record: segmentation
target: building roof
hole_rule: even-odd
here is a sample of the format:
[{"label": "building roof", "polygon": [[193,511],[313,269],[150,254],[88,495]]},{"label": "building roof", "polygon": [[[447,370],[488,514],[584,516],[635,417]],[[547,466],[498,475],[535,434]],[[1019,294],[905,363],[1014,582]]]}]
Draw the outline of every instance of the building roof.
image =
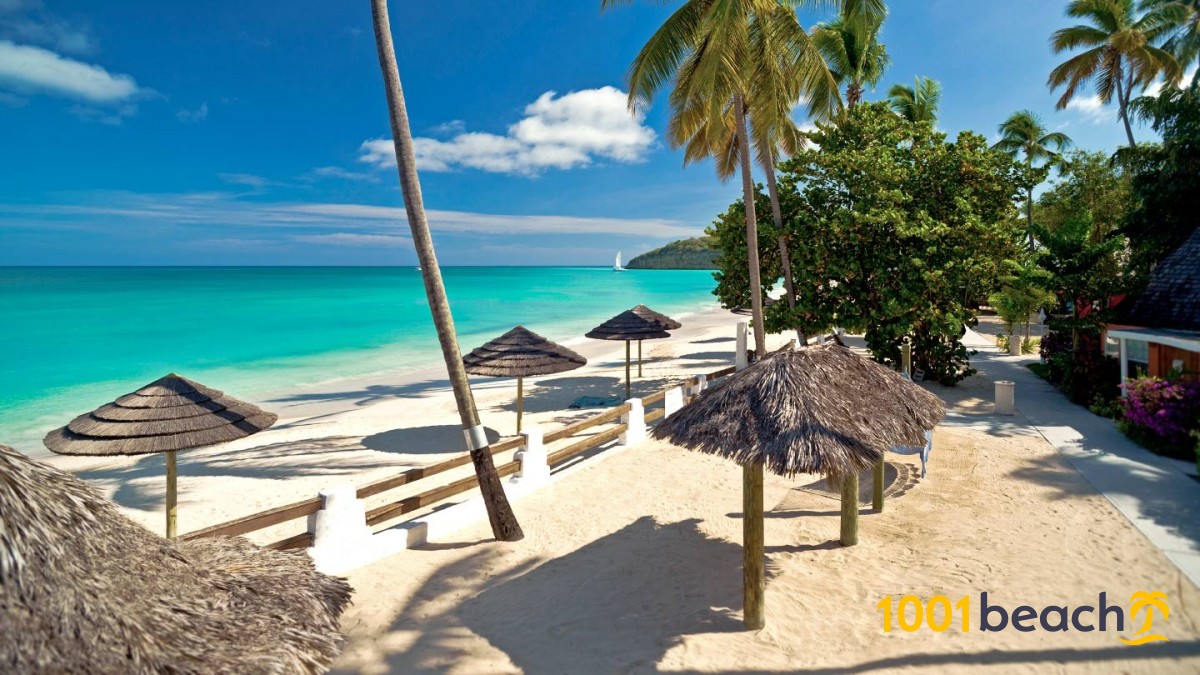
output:
[{"label": "building roof", "polygon": [[1200,331],[1200,229],[1197,229],[1186,242],[1159,264],[1151,275],[1148,287],[1138,298],[1121,322],[1144,327]]}]

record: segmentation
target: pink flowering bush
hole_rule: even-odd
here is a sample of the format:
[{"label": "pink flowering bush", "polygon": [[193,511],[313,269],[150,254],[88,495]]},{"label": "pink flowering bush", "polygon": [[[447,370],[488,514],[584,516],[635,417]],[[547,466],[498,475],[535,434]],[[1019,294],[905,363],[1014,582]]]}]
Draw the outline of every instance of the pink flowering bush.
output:
[{"label": "pink flowering bush", "polygon": [[1154,377],[1143,377],[1126,381],[1122,386],[1126,393],[1123,403],[1122,431],[1155,452],[1182,459],[1195,460],[1195,443],[1191,434],[1200,427],[1200,381],[1166,380]]}]

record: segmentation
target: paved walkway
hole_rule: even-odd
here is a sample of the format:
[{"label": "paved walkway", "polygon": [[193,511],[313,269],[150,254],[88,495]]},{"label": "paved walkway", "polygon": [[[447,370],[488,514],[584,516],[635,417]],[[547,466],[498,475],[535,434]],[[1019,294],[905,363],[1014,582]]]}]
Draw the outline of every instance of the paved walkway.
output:
[{"label": "paved walkway", "polygon": [[1119,432],[1111,420],[1094,415],[1085,408],[1076,405],[1025,366],[1037,360],[1036,356],[1011,357],[997,352],[994,341],[969,330],[965,343],[980,352],[971,359],[973,366],[993,381],[1006,380],[1015,382],[1018,415],[1011,419],[1016,425],[998,421],[993,415],[989,420],[948,415],[946,425],[1018,427],[1021,419],[1062,453],[1070,463],[1184,573],[1194,583],[1200,586],[1200,483],[1195,478],[1195,464],[1161,457],[1141,448]]}]

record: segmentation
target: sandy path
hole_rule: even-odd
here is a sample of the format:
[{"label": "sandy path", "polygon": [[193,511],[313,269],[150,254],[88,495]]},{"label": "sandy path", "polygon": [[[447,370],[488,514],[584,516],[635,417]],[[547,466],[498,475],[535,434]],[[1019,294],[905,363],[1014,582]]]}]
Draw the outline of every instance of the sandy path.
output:
[{"label": "sandy path", "polygon": [[[639,446],[557,482],[517,505],[527,538],[516,544],[493,544],[483,524],[445,541],[407,551],[350,574],[356,601],[343,622],[350,643],[339,663],[340,672],[563,673],[676,672],[881,672],[1192,673],[1200,671],[1200,592],[1043,441],[1016,428],[992,432],[948,427],[937,430],[930,475],[890,502],[883,514],[864,513],[858,547],[838,546],[838,502],[799,482],[770,477],[766,481],[768,574],[766,630],[754,634],[741,629],[741,473],[732,464],[656,442]],[[901,632],[883,634],[876,604],[886,595],[970,597],[976,606],[981,590],[1005,605],[1095,604],[1100,591],[1123,606],[1136,590],[1163,590],[1170,596],[1171,621],[1155,625],[1172,642],[1138,647],[1125,646],[1113,632]],[[990,418],[973,405],[978,382],[968,382],[959,410],[976,419]],[[896,465],[913,458],[890,456]]]}]

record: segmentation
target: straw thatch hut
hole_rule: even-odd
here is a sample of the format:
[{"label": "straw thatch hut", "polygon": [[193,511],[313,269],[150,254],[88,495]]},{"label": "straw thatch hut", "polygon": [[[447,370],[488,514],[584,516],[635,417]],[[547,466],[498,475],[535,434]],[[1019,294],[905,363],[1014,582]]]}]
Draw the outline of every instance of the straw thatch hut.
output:
[{"label": "straw thatch hut", "polygon": [[276,415],[172,373],[89,413],[79,416],[65,426],[50,432],[44,439],[45,446],[55,453],[67,455],[109,456],[167,453],[166,533],[169,538],[176,537],[176,451],[213,445],[246,437],[269,427],[277,420]]},{"label": "straw thatch hut", "polygon": [[[680,322],[668,316],[655,311],[640,303],[630,311],[660,324],[664,330],[668,331],[677,330],[683,326]],[[638,378],[642,377],[642,341],[638,340]]]},{"label": "straw thatch hut", "polygon": [[787,477],[802,473],[820,474],[842,483],[843,544],[857,543],[858,474],[881,461],[885,452],[894,446],[924,444],[925,430],[933,428],[945,414],[942,401],[898,373],[840,346],[829,344],[776,353],[730,377],[727,382],[703,393],[700,398],[655,427],[654,436],[687,448],[731,459],[744,467],[744,541],[746,560],[746,625],[760,629],[764,622],[761,600],[763,585],[762,468]]},{"label": "straw thatch hut", "polygon": [[259,549],[243,539],[219,538],[176,543],[158,537],[126,518],[93,487],[71,475],[32,460],[0,444],[0,625],[0,672],[27,673],[69,672],[86,673],[316,673],[325,671],[342,647],[337,622],[352,593],[345,581],[317,573],[308,555]]},{"label": "straw thatch hut", "polygon": [[519,325],[499,337],[477,348],[463,357],[466,370],[470,374],[494,377],[516,377],[518,386],[517,397],[517,433],[521,434],[521,422],[523,410],[523,377],[555,374],[570,371],[587,364],[586,358]]},{"label": "straw thatch hut", "polygon": [[658,339],[671,337],[659,319],[644,313],[640,313],[630,309],[610,319],[586,334],[587,338],[606,340],[623,340],[626,344],[626,398],[631,398],[630,341],[638,341],[640,351],[640,341],[647,339]]}]

